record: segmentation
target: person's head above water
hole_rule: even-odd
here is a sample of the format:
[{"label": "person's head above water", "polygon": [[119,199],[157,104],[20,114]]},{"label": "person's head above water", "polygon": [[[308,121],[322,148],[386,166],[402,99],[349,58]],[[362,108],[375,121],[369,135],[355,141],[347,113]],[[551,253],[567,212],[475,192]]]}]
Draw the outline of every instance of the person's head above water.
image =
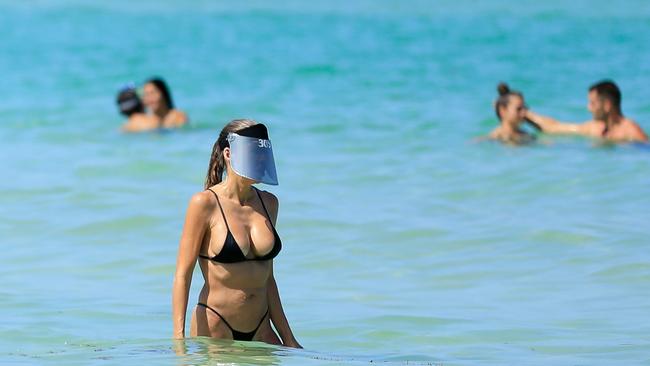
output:
[{"label": "person's head above water", "polygon": [[499,96],[495,103],[495,111],[502,124],[507,124],[516,126],[525,120],[526,110],[526,106],[522,92],[511,90],[506,83],[502,82],[498,84],[497,89]]},{"label": "person's head above water", "polygon": [[211,187],[221,182],[225,173],[229,176],[235,174],[249,184],[262,183],[274,185],[278,184],[273,155],[272,147],[266,126],[253,120],[247,119],[234,119],[223,128],[214,144],[205,181],[205,189]]},{"label": "person's head above water", "polygon": [[126,87],[119,92],[116,100],[120,113],[128,117],[136,113],[144,113],[144,107],[135,89],[131,87]]},{"label": "person's head above water", "polygon": [[617,85],[612,80],[603,80],[590,86],[588,96],[588,109],[592,114],[594,119],[604,121],[608,119],[611,114],[622,115],[621,106],[621,92]]},{"label": "person's head above water", "polygon": [[160,111],[165,112],[174,109],[173,101],[168,87],[164,80],[160,78],[151,78],[145,82],[143,89],[144,93],[143,97],[144,103],[152,112],[156,113]]}]

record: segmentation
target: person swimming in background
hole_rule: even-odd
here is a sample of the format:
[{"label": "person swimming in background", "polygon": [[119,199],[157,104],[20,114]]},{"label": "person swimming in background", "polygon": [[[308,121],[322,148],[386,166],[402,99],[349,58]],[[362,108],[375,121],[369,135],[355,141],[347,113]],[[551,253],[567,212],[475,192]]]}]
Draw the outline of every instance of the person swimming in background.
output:
[{"label": "person swimming in background", "polygon": [[118,93],[116,100],[120,113],[127,117],[127,121],[122,125],[121,130],[125,132],[137,132],[153,130],[158,128],[158,124],[157,120],[146,114],[142,103],[134,87],[132,86],[127,86]]},{"label": "person swimming in background", "polygon": [[508,144],[520,145],[532,142],[536,139],[534,136],[521,129],[521,124],[525,122],[526,111],[527,109],[522,92],[511,90],[507,84],[502,82],[498,84],[497,89],[499,96],[495,102],[495,112],[500,121],[500,125],[491,132],[488,136],[489,139],[496,140]]},{"label": "person swimming in background", "polygon": [[161,128],[174,128],[181,127],[188,123],[188,117],[182,110],[175,109],[171,94],[164,80],[160,78],[151,78],[145,82],[143,89],[143,101],[149,112],[152,117],[156,118]]},{"label": "person swimming in background", "polygon": [[[241,341],[260,341],[273,344],[302,348],[293,335],[282,306],[277,285],[273,273],[273,259],[281,252],[282,243],[276,228],[278,209],[278,199],[271,193],[257,189],[252,185],[257,183],[278,184],[271,143],[266,126],[251,120],[241,119],[232,121],[223,128],[214,144],[203,191],[194,194],[189,203],[179,246],[172,292],[173,337],[177,339],[184,339],[188,296],[195,265],[198,261],[204,280],[197,304],[192,312],[190,336],[204,336]],[[272,321],[278,335],[271,326]]]},{"label": "person swimming in background", "polygon": [[530,110],[526,110],[526,119],[535,124],[545,133],[552,134],[567,134],[580,135],[604,140],[610,142],[648,142],[648,137],[639,125],[634,121],[625,117],[622,112],[621,105],[622,96],[618,87],[612,80],[603,80],[592,85],[588,92],[588,109],[592,114],[592,119],[581,124],[559,122],[555,119],[537,114]]}]

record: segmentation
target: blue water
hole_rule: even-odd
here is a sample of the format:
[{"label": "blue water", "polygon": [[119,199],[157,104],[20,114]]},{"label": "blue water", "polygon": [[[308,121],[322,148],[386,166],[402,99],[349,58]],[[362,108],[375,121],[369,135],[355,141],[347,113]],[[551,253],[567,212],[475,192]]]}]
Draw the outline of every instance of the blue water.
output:
[{"label": "blue water", "polygon": [[[650,209],[650,150],[643,146],[600,146],[586,139],[543,136],[535,146],[516,148],[473,141],[496,126],[492,103],[497,82],[504,80],[523,92],[532,109],[568,121],[587,121],[586,90],[591,83],[609,76],[622,87],[624,112],[650,131],[650,48],[650,4],[645,1],[512,2],[508,1],[365,1],[212,4],[208,1],[119,1],[91,4],[82,1],[0,2],[0,297],[0,362],[13,365],[270,364],[305,365],[355,364],[512,365],[650,365],[650,257],[648,253]],[[212,145],[223,124],[235,117],[253,118],[270,125],[281,186],[268,188],[281,199],[278,229],[285,245],[274,266],[285,311],[304,350],[192,338],[183,345],[171,341],[170,294],[177,246],[187,200],[202,187]],[[191,127],[176,132],[122,135],[113,97],[121,85],[159,74],[169,82],[176,104],[190,115]],[[202,280],[196,272],[189,303],[195,302]]]}]

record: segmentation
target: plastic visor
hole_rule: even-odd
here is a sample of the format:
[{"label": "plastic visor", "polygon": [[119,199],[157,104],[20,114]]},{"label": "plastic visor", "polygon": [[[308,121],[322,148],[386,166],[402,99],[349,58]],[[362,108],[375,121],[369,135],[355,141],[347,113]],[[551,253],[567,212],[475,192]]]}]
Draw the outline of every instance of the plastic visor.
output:
[{"label": "plastic visor", "polygon": [[257,182],[273,185],[278,185],[277,175],[274,160],[271,142],[267,139],[256,138],[243,136],[234,133],[230,133],[228,137],[231,153],[231,166],[235,173],[243,177],[251,179]]}]

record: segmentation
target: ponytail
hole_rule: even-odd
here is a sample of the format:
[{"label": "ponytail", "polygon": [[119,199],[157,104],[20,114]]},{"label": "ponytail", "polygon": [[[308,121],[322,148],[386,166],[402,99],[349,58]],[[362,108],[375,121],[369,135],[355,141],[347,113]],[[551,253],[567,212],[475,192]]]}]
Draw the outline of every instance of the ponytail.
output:
[{"label": "ponytail", "polygon": [[224,173],[226,172],[226,163],[223,154],[224,148],[229,147],[228,134],[257,124],[255,121],[247,119],[234,119],[223,128],[213,146],[211,156],[205,181],[204,188],[207,189],[222,182]]}]

